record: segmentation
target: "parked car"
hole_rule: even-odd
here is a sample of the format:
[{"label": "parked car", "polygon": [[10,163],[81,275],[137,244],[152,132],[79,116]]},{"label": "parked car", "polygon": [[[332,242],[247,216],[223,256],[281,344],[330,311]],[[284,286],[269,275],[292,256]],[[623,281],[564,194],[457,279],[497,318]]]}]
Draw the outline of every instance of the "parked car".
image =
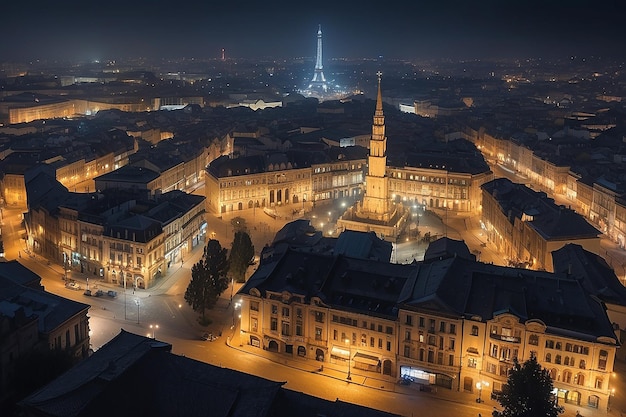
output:
[{"label": "parked car", "polygon": [[107,293],[107,295],[111,297],[115,297],[117,296],[117,292],[113,290],[109,290]]},{"label": "parked car", "polygon": [[202,340],[207,341],[211,339],[212,335],[213,334],[208,333],[204,333],[201,337]]},{"label": "parked car", "polygon": [[77,282],[73,281],[70,281],[65,284],[65,287],[74,290],[80,290],[81,288],[79,284]]},{"label": "parked car", "polygon": [[87,289],[84,291],[84,295],[87,296],[92,296],[92,294],[91,290]]},{"label": "parked car", "polygon": [[101,290],[97,290],[95,294],[96,297],[100,297],[104,295],[105,293]]}]

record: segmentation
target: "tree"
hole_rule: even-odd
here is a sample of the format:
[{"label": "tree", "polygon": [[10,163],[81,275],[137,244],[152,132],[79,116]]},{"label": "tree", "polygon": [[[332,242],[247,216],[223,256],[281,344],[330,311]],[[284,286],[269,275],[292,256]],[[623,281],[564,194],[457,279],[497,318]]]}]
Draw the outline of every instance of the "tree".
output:
[{"label": "tree", "polygon": [[230,271],[234,279],[238,282],[244,282],[245,278],[245,273],[254,256],[254,247],[247,232],[243,231],[239,231],[235,233],[229,257]]},{"label": "tree", "polygon": [[200,312],[202,322],[206,323],[205,310],[214,307],[219,297],[228,288],[228,280],[226,276],[228,272],[229,266],[226,255],[227,250],[221,246],[218,240],[210,239],[205,247],[203,256],[197,263],[192,266],[191,275],[191,280],[187,288],[184,296],[185,300],[196,312]]},{"label": "tree", "polygon": [[240,232],[246,232],[248,228],[247,229],[247,224],[245,219],[241,217],[238,216],[231,219],[231,224],[235,233]]},{"label": "tree", "polygon": [[564,411],[562,407],[557,405],[552,393],[553,389],[553,384],[549,372],[538,363],[535,355],[532,353],[530,359],[521,364],[516,360],[507,380],[507,384],[503,386],[502,394],[498,400],[503,409],[502,411],[493,411],[493,417],[533,417],[537,416],[548,417],[556,417]]}]

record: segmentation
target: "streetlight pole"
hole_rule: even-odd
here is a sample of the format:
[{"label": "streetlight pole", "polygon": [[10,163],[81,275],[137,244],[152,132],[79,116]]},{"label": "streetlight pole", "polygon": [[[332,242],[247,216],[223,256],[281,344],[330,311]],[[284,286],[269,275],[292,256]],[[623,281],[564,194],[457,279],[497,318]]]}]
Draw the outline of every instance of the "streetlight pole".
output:
[{"label": "streetlight pole", "polygon": [[138,310],[137,317],[137,324],[141,323],[140,322],[140,301],[138,298],[134,300],[137,306],[137,312]]},{"label": "streetlight pole", "polygon": [[120,274],[122,278],[124,286],[124,304],[125,320],[127,320],[127,307],[126,288],[126,280],[125,276],[123,272],[120,272]]},{"label": "streetlight pole", "polygon": [[489,385],[489,383],[485,381],[475,383],[478,390],[478,397],[476,401],[477,403],[481,403],[482,401],[481,396],[483,387],[488,387]]},{"label": "streetlight pole", "polygon": [[351,358],[351,346],[350,341],[349,339],[345,339],[345,341],[348,345],[349,349],[348,364],[348,369],[347,378],[345,378],[349,381],[351,381],[351,362],[350,364]]}]

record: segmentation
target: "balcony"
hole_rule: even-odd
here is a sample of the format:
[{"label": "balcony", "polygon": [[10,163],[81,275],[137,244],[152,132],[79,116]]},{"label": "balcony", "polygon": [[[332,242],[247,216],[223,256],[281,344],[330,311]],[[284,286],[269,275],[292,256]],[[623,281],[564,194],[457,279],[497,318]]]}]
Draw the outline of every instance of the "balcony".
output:
[{"label": "balcony", "polygon": [[493,339],[506,342],[515,343],[521,343],[521,337],[500,335],[502,334],[491,333],[489,338]]}]

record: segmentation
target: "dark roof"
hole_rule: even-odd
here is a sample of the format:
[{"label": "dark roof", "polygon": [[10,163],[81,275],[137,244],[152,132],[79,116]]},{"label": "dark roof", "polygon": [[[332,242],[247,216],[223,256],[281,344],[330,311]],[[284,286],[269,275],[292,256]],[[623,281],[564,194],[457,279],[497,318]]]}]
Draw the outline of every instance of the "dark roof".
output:
[{"label": "dark roof", "polygon": [[93,179],[97,182],[106,181],[120,182],[139,183],[146,184],[154,180],[160,176],[159,173],[143,167],[127,165],[113,171],[99,176]]},{"label": "dark roof", "polygon": [[523,322],[533,319],[541,320],[548,328],[548,333],[561,334],[576,334],[579,339],[593,341],[600,337],[616,340],[614,332],[602,302],[584,289],[577,280],[565,279],[558,275],[546,272],[497,266],[471,261],[457,256],[439,261],[418,264],[419,271],[415,279],[409,282],[403,293],[402,304],[405,308],[438,311],[459,317],[478,318],[483,321],[488,320],[500,314],[508,312],[516,316]]},{"label": "dark roof", "polygon": [[492,196],[497,202],[501,210],[513,225],[515,218],[521,219],[524,213],[533,219],[526,220],[530,227],[546,240],[559,240],[596,238],[602,233],[586,221],[586,219],[572,210],[563,206],[556,205],[553,199],[547,197],[545,193],[535,191],[522,184],[514,183],[506,178],[498,178],[486,183],[481,186],[482,190]]},{"label": "dark roof", "polygon": [[16,284],[36,289],[41,289],[41,277],[22,265],[16,260],[10,260],[12,261],[0,262],[0,277],[11,281]]},{"label": "dark roof", "polygon": [[28,416],[87,416],[92,417],[116,415],[121,417],[150,416],[156,417],[168,416],[257,417],[293,415],[295,408],[300,416],[319,416],[319,410],[329,410],[329,415],[377,417],[391,414],[337,401],[333,402],[286,390],[282,386],[285,382],[275,382],[248,374],[204,363],[171,353],[170,344],[123,331],[87,359],[81,362],[53,381],[20,402],[21,410]]},{"label": "dark roof", "polygon": [[35,315],[39,318],[38,323],[38,331],[43,334],[48,334],[54,331],[63,323],[80,314],[86,313],[90,306],[85,304],[70,300],[42,290],[24,286],[15,283],[13,279],[8,279],[0,276],[0,311],[13,311],[17,308],[23,308],[27,316]]},{"label": "dark roof", "polygon": [[430,243],[424,255],[424,261],[427,261],[435,259],[440,259],[458,256],[471,260],[475,260],[476,259],[475,255],[471,254],[465,242],[461,240],[456,240],[446,237],[444,237]]},{"label": "dark roof", "polygon": [[568,244],[552,253],[554,272],[567,279],[577,280],[580,284],[588,293],[593,294],[605,302],[626,306],[626,289],[615,274],[614,269],[606,263],[605,259],[598,255],[584,249],[581,245],[575,244]]}]

